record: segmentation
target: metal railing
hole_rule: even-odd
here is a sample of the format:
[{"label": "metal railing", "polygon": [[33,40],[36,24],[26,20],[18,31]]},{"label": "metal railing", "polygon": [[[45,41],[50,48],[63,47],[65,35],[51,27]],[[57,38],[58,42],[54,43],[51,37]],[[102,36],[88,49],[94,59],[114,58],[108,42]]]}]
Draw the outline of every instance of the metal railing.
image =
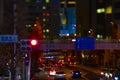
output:
[{"label": "metal railing", "polygon": [[[52,40],[50,41],[40,41],[39,48],[39,50],[43,50],[47,49],[52,50],[75,50],[75,42],[73,42],[69,40]],[[120,50],[120,41],[118,40],[95,40],[95,45],[94,43],[95,49],[96,50],[101,50],[104,49],[102,50],[107,49],[113,49]]]}]

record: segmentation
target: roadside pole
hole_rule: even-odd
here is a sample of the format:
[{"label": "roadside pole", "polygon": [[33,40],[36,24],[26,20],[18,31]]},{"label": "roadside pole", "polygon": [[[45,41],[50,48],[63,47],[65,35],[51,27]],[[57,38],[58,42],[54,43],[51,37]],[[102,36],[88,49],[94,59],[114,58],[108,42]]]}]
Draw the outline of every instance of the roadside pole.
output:
[{"label": "roadside pole", "polygon": [[28,56],[29,54],[29,60],[28,71],[28,80],[30,80],[30,77],[31,73],[30,75],[31,71],[31,53],[29,51]]},{"label": "roadside pole", "polygon": [[[11,80],[16,79],[16,42],[14,42],[14,53],[12,55],[12,66],[11,73],[12,73],[11,76],[12,74]],[[16,0],[12,0],[14,1],[13,4],[13,9],[14,23],[14,28],[13,28],[14,30],[13,34],[16,35],[16,24],[17,20],[16,15],[17,17],[17,11],[16,13],[17,9]]]},{"label": "roadside pole", "polygon": [[26,59],[25,60],[26,64],[25,65],[26,79],[26,80],[30,80],[30,76],[31,68],[31,53],[29,52],[28,51],[25,55]]}]

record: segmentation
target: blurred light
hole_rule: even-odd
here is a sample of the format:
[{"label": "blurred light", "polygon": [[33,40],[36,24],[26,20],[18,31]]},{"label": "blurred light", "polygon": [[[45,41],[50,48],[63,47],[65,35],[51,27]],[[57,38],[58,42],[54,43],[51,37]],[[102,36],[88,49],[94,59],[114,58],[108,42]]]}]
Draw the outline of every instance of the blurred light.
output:
[{"label": "blurred light", "polygon": [[103,8],[99,8],[101,9],[97,9],[97,13],[104,13],[105,11],[105,9]]},{"label": "blurred light", "polygon": [[46,17],[50,15],[47,11],[46,13],[43,14],[46,16]]},{"label": "blurred light", "polygon": [[50,32],[50,30],[48,29],[46,29],[46,32]]},{"label": "blurred light", "polygon": [[37,24],[34,24],[34,26],[37,26]]},{"label": "blurred light", "polygon": [[110,6],[109,5],[106,9],[106,14],[111,14],[112,12],[112,7]]},{"label": "blurred light", "polygon": [[68,1],[68,4],[76,4],[76,1]]},{"label": "blurred light", "polygon": [[46,6],[43,6],[42,9],[45,10],[46,8]]},{"label": "blurred light", "polygon": [[34,45],[32,46],[37,45],[37,40],[31,40],[31,45]]},{"label": "blurred light", "polygon": [[27,24],[26,27],[31,27],[31,25],[29,24]]},{"label": "blurred light", "polygon": [[101,75],[104,75],[104,72],[101,72]]},{"label": "blurred light", "polygon": [[114,77],[115,80],[118,80],[118,77]]},{"label": "blurred light", "polygon": [[47,21],[45,20],[47,19],[43,18],[43,22]]},{"label": "blurred light", "polygon": [[76,40],[77,39],[72,39],[72,42],[75,42]]},{"label": "blurred light", "polygon": [[97,39],[103,39],[103,35],[97,34]]},{"label": "blurred light", "polygon": [[51,1],[49,0],[45,0],[46,3],[49,3]]},{"label": "blurred light", "polygon": [[62,18],[62,24],[66,24],[67,22],[66,18]]}]

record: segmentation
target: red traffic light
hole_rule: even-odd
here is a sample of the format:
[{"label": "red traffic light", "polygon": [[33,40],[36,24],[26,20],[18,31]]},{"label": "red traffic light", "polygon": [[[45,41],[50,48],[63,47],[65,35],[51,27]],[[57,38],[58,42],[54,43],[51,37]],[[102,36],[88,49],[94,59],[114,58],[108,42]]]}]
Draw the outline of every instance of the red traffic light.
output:
[{"label": "red traffic light", "polygon": [[31,45],[35,46],[36,44],[37,46],[37,40],[31,40]]}]

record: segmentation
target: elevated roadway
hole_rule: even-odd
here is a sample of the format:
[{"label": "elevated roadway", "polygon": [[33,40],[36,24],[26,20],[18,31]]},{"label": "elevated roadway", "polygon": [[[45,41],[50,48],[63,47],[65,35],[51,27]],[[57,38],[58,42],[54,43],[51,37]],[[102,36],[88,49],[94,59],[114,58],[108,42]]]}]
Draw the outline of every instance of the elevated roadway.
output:
[{"label": "elevated roadway", "polygon": [[[40,41],[39,48],[37,49],[41,50],[45,50],[43,51],[50,50],[75,50],[75,42],[74,42],[70,40],[50,40],[46,41]],[[110,41],[106,40],[95,40],[94,49],[95,50],[120,50],[120,41],[118,40],[108,40]]]}]

